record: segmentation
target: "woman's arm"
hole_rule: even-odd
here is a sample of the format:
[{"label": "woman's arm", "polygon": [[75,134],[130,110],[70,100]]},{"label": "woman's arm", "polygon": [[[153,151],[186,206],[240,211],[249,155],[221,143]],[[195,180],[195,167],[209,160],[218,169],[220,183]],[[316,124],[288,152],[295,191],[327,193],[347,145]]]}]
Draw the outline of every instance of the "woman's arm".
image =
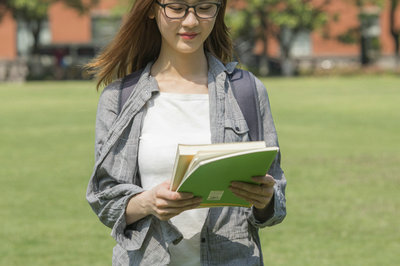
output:
[{"label": "woman's arm", "polygon": [[[286,217],[286,201],[285,197],[286,179],[280,165],[280,153],[279,151],[269,170],[267,175],[264,177],[258,177],[253,180],[261,185],[251,185],[243,183],[232,183],[231,190],[238,196],[246,200],[253,205],[252,211],[249,220],[254,226],[259,227],[271,226],[279,223]],[[268,147],[279,147],[277,135],[271,112],[270,105],[267,92],[265,87],[261,81],[255,77],[255,79],[262,122],[263,134],[264,140]]]},{"label": "woman's arm", "polygon": [[[112,229],[111,234],[119,245],[127,249],[132,250],[140,248],[148,231],[152,219],[144,219],[135,226],[135,233],[130,235],[124,234],[127,227],[125,217],[125,210],[129,200],[136,195],[143,192],[142,188],[132,183],[132,181],[118,179],[115,175],[115,171],[112,169],[114,162],[118,162],[115,157],[113,151],[109,152],[105,150],[112,126],[114,125],[118,116],[120,89],[121,81],[116,81],[105,88],[102,93],[99,100],[96,118],[95,158],[95,168],[90,179],[87,189],[86,197],[93,210],[101,222]],[[174,234],[171,238],[179,237],[179,233],[171,229],[168,233]]]},{"label": "woman's arm", "polygon": [[[263,215],[260,215],[260,209],[253,208],[253,215],[250,219],[255,225],[261,227],[274,225],[282,222],[286,215],[286,200],[285,196],[286,182],[285,176],[280,164],[281,162],[281,153],[279,151],[268,172],[268,175],[272,176],[275,182],[273,186],[274,192],[269,206],[272,208],[263,208]],[[265,86],[259,79],[255,77],[256,84],[258,95],[259,103],[263,125],[264,140],[269,147],[279,147],[278,138],[270,106],[269,98]],[[268,217],[266,220],[262,219],[263,220],[257,219],[260,217]],[[271,210],[273,211],[271,216]]]}]

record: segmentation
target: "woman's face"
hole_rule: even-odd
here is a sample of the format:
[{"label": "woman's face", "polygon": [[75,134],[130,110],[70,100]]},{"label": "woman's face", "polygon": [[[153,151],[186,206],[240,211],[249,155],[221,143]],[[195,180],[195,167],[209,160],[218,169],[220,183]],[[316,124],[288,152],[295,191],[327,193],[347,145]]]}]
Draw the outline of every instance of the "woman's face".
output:
[{"label": "woman's face", "polygon": [[[185,17],[178,19],[172,19],[168,17],[164,11],[163,7],[155,3],[154,6],[155,13],[154,15],[160,32],[162,37],[162,49],[172,52],[185,54],[194,53],[202,49],[205,41],[212,31],[215,23],[215,17],[206,19],[200,18],[196,16],[193,8],[190,8],[189,11]],[[200,1],[202,0],[161,0],[158,2],[162,4],[177,3],[192,5],[203,2],[219,3],[215,0]],[[167,7],[169,16],[174,12],[178,13],[175,6]],[[205,6],[205,9],[200,10],[198,7],[198,12],[202,12],[210,7]]]}]

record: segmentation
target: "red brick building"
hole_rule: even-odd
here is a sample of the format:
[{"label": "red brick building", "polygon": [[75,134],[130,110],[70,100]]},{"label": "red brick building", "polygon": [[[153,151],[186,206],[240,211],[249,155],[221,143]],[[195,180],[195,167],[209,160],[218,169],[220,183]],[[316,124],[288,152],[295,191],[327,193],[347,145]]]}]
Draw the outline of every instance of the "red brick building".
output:
[{"label": "red brick building", "polygon": [[[53,4],[49,10],[49,17],[47,25],[43,32],[42,44],[89,44],[106,43],[104,29],[108,29],[108,33],[115,33],[115,28],[119,21],[107,21],[113,7],[118,4],[118,0],[102,0],[99,5],[90,12],[90,14],[80,15],[74,10],[61,3]],[[360,23],[358,17],[359,11],[357,7],[348,3],[348,1],[333,1],[328,11],[340,14],[339,21],[329,23],[328,27],[330,38],[328,39],[324,38],[322,32],[318,30],[307,35],[303,41],[297,44],[298,54],[303,57],[357,57],[360,53],[360,49],[358,44],[347,44],[339,42],[335,37],[346,32],[349,27],[358,27]],[[27,49],[27,38],[28,34],[24,32],[24,28],[15,21],[9,13],[0,21],[0,59],[12,60],[25,53]],[[380,13],[378,26],[380,46],[380,54],[384,56],[394,54],[394,46],[389,28],[389,15],[388,0]],[[279,56],[280,50],[277,42],[271,38],[268,49],[268,53],[273,57]],[[262,43],[258,43],[253,49],[256,54],[261,52],[263,48]],[[400,29],[400,19],[399,19],[396,26]],[[400,7],[397,11],[399,18],[400,16]]]},{"label": "red brick building", "polygon": [[[99,5],[96,6],[89,14],[81,15],[75,10],[66,6],[62,3],[56,3],[51,6],[48,12],[48,21],[42,29],[41,45],[58,44],[91,44],[94,40],[94,27],[97,20],[110,17],[113,8],[118,4],[119,0],[101,0]],[[10,13],[7,13],[0,22],[0,59],[5,59],[12,60],[23,54],[28,47],[24,47],[27,38],[31,38],[24,27],[14,20]],[[29,39],[28,43],[33,41]]]},{"label": "red brick building", "polygon": [[12,17],[10,13],[7,13],[3,18],[0,25],[0,59],[15,59],[17,55],[17,40],[16,36],[17,28],[17,23]]},{"label": "red brick building", "polygon": [[[360,23],[358,16],[360,12],[359,8],[354,5],[349,3],[351,1],[332,1],[332,4],[328,7],[329,12],[339,14],[339,21],[332,21],[326,26],[329,32],[330,38],[327,39],[323,37],[322,30],[317,30],[311,34],[312,52],[312,56],[330,56],[334,55],[345,56],[352,56],[358,54],[360,49],[358,44],[346,44],[338,41],[336,37],[346,32],[350,28],[359,27]],[[389,21],[389,6],[387,0],[384,6],[380,13],[379,20],[380,35],[379,38],[381,45],[381,51],[383,55],[389,55],[393,54],[394,46],[392,38],[390,34]],[[270,46],[270,54],[276,54],[279,49],[277,43],[272,42]],[[396,27],[400,29],[400,6],[396,9],[398,18]]]}]

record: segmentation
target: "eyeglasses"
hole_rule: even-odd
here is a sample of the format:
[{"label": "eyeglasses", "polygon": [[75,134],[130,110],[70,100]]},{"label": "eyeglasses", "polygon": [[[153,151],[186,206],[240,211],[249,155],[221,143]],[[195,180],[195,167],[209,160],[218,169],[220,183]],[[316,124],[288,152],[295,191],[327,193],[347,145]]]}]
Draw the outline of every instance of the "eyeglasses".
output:
[{"label": "eyeglasses", "polygon": [[163,8],[166,16],[171,19],[182,19],[187,15],[190,8],[193,8],[195,14],[198,18],[203,19],[208,19],[213,18],[216,16],[221,5],[221,3],[217,2],[201,2],[194,5],[190,5],[183,3],[172,3],[162,4],[157,0],[156,3]]}]

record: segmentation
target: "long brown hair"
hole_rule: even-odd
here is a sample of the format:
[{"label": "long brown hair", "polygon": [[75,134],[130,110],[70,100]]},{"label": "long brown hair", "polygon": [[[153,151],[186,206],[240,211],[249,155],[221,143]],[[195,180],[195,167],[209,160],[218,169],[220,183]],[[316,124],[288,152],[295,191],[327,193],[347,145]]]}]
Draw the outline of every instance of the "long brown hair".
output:
[{"label": "long brown hair", "polygon": [[[154,0],[141,0],[135,2],[125,21],[112,41],[93,61],[85,66],[91,73],[96,75],[98,81],[97,88],[103,85],[107,85],[115,79],[121,78],[129,74],[146,66],[147,63],[154,60],[158,57],[161,47],[161,35],[155,20],[148,17],[152,9]],[[204,46],[206,51],[208,51],[225,63],[231,61],[233,52],[232,43],[228,29],[224,21],[227,0],[221,0],[221,7],[217,16],[214,28],[206,41]]]}]

